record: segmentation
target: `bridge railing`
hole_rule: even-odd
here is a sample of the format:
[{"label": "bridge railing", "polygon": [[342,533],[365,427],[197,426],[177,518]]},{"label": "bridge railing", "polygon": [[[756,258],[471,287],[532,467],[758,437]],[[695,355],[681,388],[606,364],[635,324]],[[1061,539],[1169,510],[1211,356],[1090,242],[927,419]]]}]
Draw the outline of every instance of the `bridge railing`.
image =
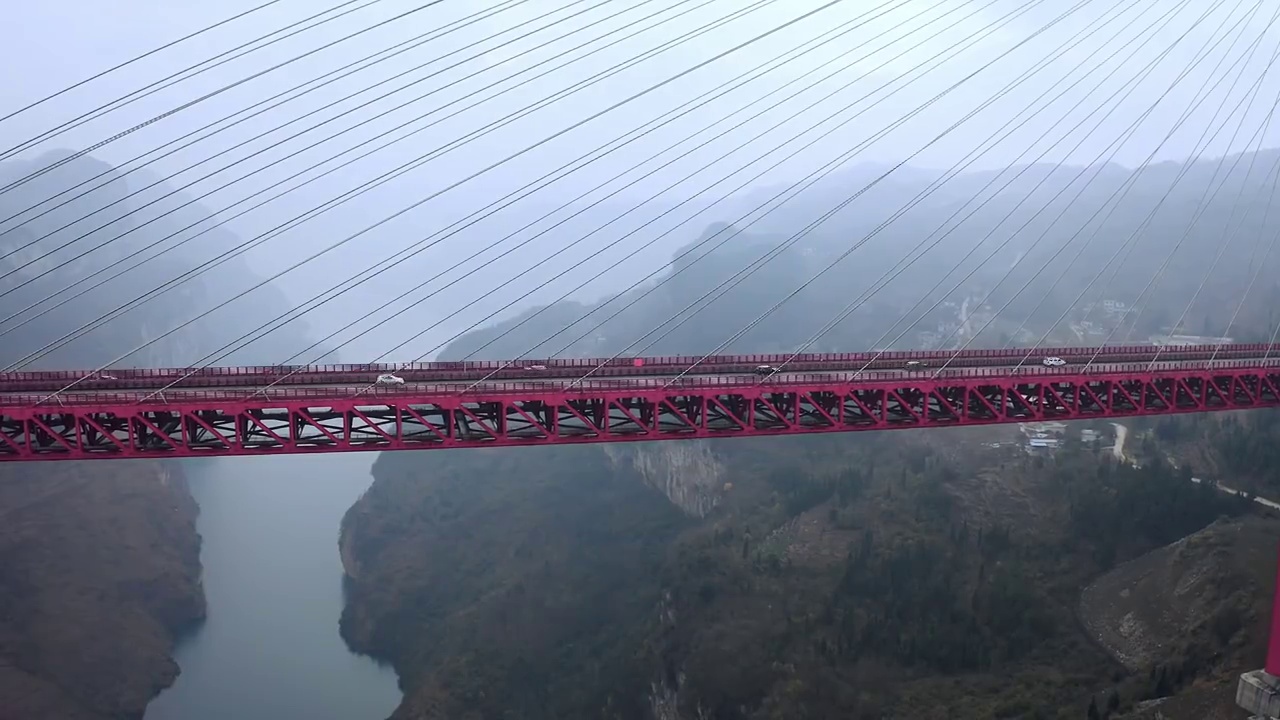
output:
[{"label": "bridge railing", "polygon": [[[340,385],[370,383],[384,371],[394,371],[412,383],[434,383],[488,380],[497,381],[576,378],[590,371],[598,378],[674,375],[688,370],[690,375],[750,373],[759,365],[779,366],[791,357],[783,355],[714,356],[691,370],[689,366],[699,358],[690,355],[647,358],[638,366],[635,358],[620,358],[606,363],[596,359],[549,360],[545,370],[532,370],[530,365],[492,361],[457,363],[421,363],[407,368],[390,365],[334,365],[294,368],[288,366],[231,368],[114,370],[86,378],[83,371],[27,372],[0,374],[0,393],[55,391],[73,383],[81,391],[157,389],[171,384],[175,387],[242,388],[275,385]],[[1220,346],[1190,346],[1162,349],[1150,345],[1097,348],[1046,348],[1030,356],[1025,349],[915,352],[823,354],[799,355],[787,367],[788,372],[847,372],[865,367],[870,371],[900,370],[908,362],[915,360],[931,367],[949,364],[955,367],[1000,367],[1021,362],[1027,369],[1040,366],[1041,359],[1055,354],[1072,364],[1090,360],[1101,363],[1160,361],[1170,362],[1241,359],[1268,355],[1273,348],[1280,357],[1280,345],[1256,344],[1237,344]]]},{"label": "bridge railing", "polygon": [[464,397],[469,400],[490,397],[547,394],[571,396],[617,392],[666,390],[672,395],[695,392],[829,385],[833,386],[855,382],[873,387],[909,381],[912,387],[924,388],[962,381],[969,384],[986,380],[1021,380],[1037,383],[1061,378],[1063,382],[1086,378],[1090,380],[1123,380],[1144,377],[1178,377],[1186,373],[1211,369],[1227,375],[1249,373],[1270,369],[1280,370],[1280,358],[1259,361],[1229,360],[1210,362],[1129,363],[1092,366],[1086,369],[1031,366],[1012,372],[1007,368],[973,368],[950,370],[888,371],[794,374],[766,380],[754,377],[688,377],[673,381],[664,378],[594,379],[576,383],[552,380],[484,383],[468,391],[458,384],[412,384],[398,387],[348,388],[279,387],[268,390],[186,390],[119,392],[63,393],[51,399],[48,393],[16,393],[0,395],[0,406],[37,406],[55,413],[58,406],[127,406],[141,403],[150,406],[209,403],[213,404],[280,401],[313,401],[367,399],[374,405],[409,396]]},{"label": "bridge railing", "polygon": [[[258,381],[300,376],[399,373],[487,373],[507,370],[520,371],[533,365],[541,365],[552,371],[584,371],[594,368],[657,371],[688,368],[696,363],[703,367],[735,365],[830,363],[844,365],[872,362],[888,362],[1002,359],[1035,362],[1044,357],[1087,358],[1096,354],[1105,356],[1134,355],[1175,359],[1197,359],[1201,356],[1234,357],[1245,355],[1280,354],[1280,344],[1235,344],[1220,345],[1166,346],[1140,345],[1039,348],[1030,353],[1026,348],[838,353],[719,355],[704,358],[698,355],[604,358],[522,359],[507,361],[470,361],[414,363],[336,364],[313,366],[272,366],[160,368],[156,369],[114,368],[103,372],[121,380],[174,380],[187,376],[191,378],[230,378]],[[13,381],[41,381],[70,383],[90,375],[86,370],[0,372],[0,386]]]}]

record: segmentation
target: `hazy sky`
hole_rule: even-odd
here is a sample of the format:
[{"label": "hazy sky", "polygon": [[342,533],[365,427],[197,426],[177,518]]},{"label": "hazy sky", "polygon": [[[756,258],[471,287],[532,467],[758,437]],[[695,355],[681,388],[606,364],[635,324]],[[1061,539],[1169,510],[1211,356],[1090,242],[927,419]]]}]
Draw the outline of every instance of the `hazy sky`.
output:
[{"label": "hazy sky", "polygon": [[[506,215],[487,219],[331,305],[322,326],[336,327],[370,309],[370,303],[418,282],[597,185],[626,172],[589,199],[626,187],[587,222],[565,225],[481,272],[484,282],[457,285],[409,315],[413,326],[452,315],[477,319],[661,212],[637,211],[527,276],[514,294],[503,285],[547,255],[653,195],[671,205],[699,193],[708,204],[745,183],[750,187],[795,182],[846,152],[857,162],[949,168],[1022,111],[1032,119],[973,163],[974,170],[1034,159],[1056,142],[1043,161],[1092,162],[1162,95],[1168,96],[1114,159],[1130,166],[1145,161],[1196,93],[1219,76],[1227,78],[1154,159],[1186,158],[1215,111],[1231,112],[1251,92],[1258,98],[1234,147],[1223,138],[1209,148],[1210,154],[1245,149],[1280,91],[1275,72],[1263,74],[1277,49],[1276,9],[1253,0],[1179,2],[1175,0],[889,0],[732,0],[441,0],[361,0],[344,6],[355,12],[210,70],[41,144],[23,156],[54,148],[81,149],[181,105],[389,18],[410,14],[232,88],[93,152],[117,164],[366,57],[434,32],[439,36],[240,124],[148,166],[182,186],[223,167],[229,168],[186,190],[196,196],[236,181],[200,201],[225,218],[396,137],[405,139],[230,222],[242,238],[249,239],[405,163],[426,157],[429,162],[257,248],[247,257],[265,275],[412,205],[416,208],[280,280],[298,303],[589,152],[659,121],[668,113],[778,58],[796,58],[718,98],[700,100],[684,115],[523,200]],[[154,0],[53,0],[15,5],[5,16],[15,31],[0,48],[0,116],[163,43],[262,2],[179,3]],[[127,93],[336,4],[285,0],[0,123],[0,152]],[[624,266],[625,276],[656,266],[713,220],[729,218],[730,208],[675,213],[627,242],[642,243],[688,219],[688,223]],[[555,101],[545,103],[573,86],[737,12],[737,18]],[[706,61],[711,62],[532,150],[526,148]],[[371,355],[390,345],[406,325],[392,325],[352,346]],[[947,129],[1043,61],[1048,66],[955,128]],[[1226,35],[1224,42],[1170,92],[1175,79],[1214,38]],[[386,132],[391,133],[272,190],[267,187]],[[848,123],[757,179],[750,178],[842,122]],[[886,134],[882,131],[962,80],[959,87]],[[192,165],[268,130],[268,135],[189,171]],[[453,319],[431,335],[437,343],[468,323]],[[529,299],[547,301],[577,283],[575,279]],[[592,264],[599,269],[628,252],[621,246]],[[458,141],[492,123],[505,123],[471,143]],[[677,187],[667,187],[728,152],[726,157]],[[1095,131],[1109,96],[1121,104]],[[1258,48],[1235,83],[1237,67],[1255,41]],[[716,56],[791,22],[788,26],[721,58]],[[480,19],[445,35],[440,31],[478,13]],[[441,285],[483,262],[481,258],[434,283]],[[541,101],[545,106],[508,123],[507,117]],[[735,129],[730,128],[780,100],[780,105]],[[603,293],[617,284],[594,284],[585,294]],[[1166,52],[1145,80],[1137,74]],[[779,124],[738,152],[730,150]],[[336,120],[292,138],[329,117]]]}]

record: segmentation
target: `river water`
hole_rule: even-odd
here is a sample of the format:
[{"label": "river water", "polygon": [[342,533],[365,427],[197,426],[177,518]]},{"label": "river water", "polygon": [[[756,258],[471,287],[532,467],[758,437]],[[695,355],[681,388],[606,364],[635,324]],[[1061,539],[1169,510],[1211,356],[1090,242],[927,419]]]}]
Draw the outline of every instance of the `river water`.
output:
[{"label": "river water", "polygon": [[185,468],[200,509],[198,528],[202,538],[203,581],[208,605],[208,621],[175,651],[182,675],[147,707],[146,720],[277,720],[288,717],[312,720],[383,720],[402,699],[393,670],[350,652],[337,631],[343,603],[337,539],[341,517],[371,482],[370,469],[376,453],[341,453],[318,456],[284,456],[222,459]]}]

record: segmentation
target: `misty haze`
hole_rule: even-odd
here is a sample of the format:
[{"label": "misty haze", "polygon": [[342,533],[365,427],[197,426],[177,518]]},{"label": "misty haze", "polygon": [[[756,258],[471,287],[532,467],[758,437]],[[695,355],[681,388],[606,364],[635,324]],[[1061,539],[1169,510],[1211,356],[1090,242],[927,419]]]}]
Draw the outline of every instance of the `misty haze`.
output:
[{"label": "misty haze", "polygon": [[7,8],[0,127],[0,720],[506,719],[705,720],[940,718],[1236,719],[1280,716],[1280,626],[1272,628],[1280,531],[1280,208],[1272,208],[1280,178],[1280,6],[1256,0],[873,0],[383,0],[174,3],[58,1]]}]

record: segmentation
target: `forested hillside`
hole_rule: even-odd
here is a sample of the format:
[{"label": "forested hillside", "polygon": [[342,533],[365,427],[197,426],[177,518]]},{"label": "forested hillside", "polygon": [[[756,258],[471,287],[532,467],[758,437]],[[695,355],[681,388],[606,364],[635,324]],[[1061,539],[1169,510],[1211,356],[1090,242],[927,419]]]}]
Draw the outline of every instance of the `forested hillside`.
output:
[{"label": "forested hillside", "polygon": [[[397,718],[490,717],[513,711],[522,717],[695,718],[1084,717],[1091,701],[1113,714],[1261,661],[1243,639],[1267,621],[1248,606],[1190,650],[1176,636],[1160,636],[1170,653],[1129,669],[1079,623],[1080,593],[1101,574],[1226,518],[1254,511],[1248,502],[1189,481],[1194,468],[1153,459],[1140,469],[1118,465],[1108,451],[1071,440],[1057,456],[1030,456],[1017,447],[1017,429],[1009,428],[573,448],[384,454],[375,466],[375,484],[345,518],[342,541],[352,590],[342,629],[350,643],[394,662],[408,693]],[[1044,294],[1050,296],[1025,329],[1038,335],[1048,330],[1113,254],[1127,259],[1118,283],[1093,298],[1133,303],[1174,245],[1181,246],[1134,324],[1133,338],[1169,331],[1209,268],[1215,268],[1183,326],[1189,330],[1265,336],[1274,286],[1271,259],[1232,328],[1227,324],[1250,278],[1255,240],[1280,230],[1274,215],[1265,228],[1261,174],[1252,175],[1238,204],[1247,156],[1196,225],[1189,225],[1217,163],[1152,166],[1115,213],[1099,224],[1091,218],[1130,173],[1122,167],[1095,168],[1102,179],[1056,220],[1057,206],[1021,230],[1023,222],[1082,169],[1030,168],[1046,184],[1017,183],[950,236],[911,279],[883,293],[811,349],[854,350],[881,346],[878,340],[947,269],[984,263],[952,298],[951,315],[923,326],[962,325],[955,306],[987,296],[992,314],[1076,231],[1102,228],[1077,265],[1055,264],[973,346],[990,348],[1010,339]],[[700,299],[814,219],[798,210],[738,236],[712,254],[700,249],[674,261],[665,284],[652,280],[597,303],[552,305],[473,332],[443,352],[443,359],[725,352],[780,352],[796,348],[962,203],[952,194],[918,208],[830,274],[811,284],[746,333],[737,333],[874,227],[882,214],[846,214],[712,303]],[[989,248],[1009,238],[996,263],[962,255],[990,235]],[[834,180],[803,199],[812,209],[850,190]],[[1123,243],[1159,203],[1143,243],[1126,256]],[[1205,590],[1250,594],[1239,574]],[[920,172],[901,185],[903,204],[929,177]],[[689,305],[703,308],[689,322],[662,324]],[[1187,182],[1161,203],[1174,176],[1184,169]],[[1221,238],[1238,224],[1242,232],[1229,246]],[[1213,596],[1204,607],[1226,607],[1227,597]],[[957,179],[980,187],[987,174]],[[1268,151],[1255,159],[1266,168],[1276,157]],[[1053,340],[1078,343],[1061,327]],[[995,284],[1023,257],[1002,287]]]},{"label": "forested hillside", "polygon": [[[876,206],[862,201],[792,243],[792,239],[818,216],[837,205],[862,174],[818,185],[749,230],[723,223],[713,225],[677,253],[669,269],[629,290],[594,303],[566,303],[533,309],[460,338],[441,353],[441,359],[699,353],[719,348],[724,352],[786,352],[810,342],[812,351],[852,351],[885,346],[918,347],[921,332],[955,322],[955,311],[942,304],[985,301],[989,314],[999,314],[972,347],[991,347],[1009,343],[1031,344],[1047,332],[1061,342],[1083,343],[1067,329],[1072,320],[1106,321],[1092,305],[1110,299],[1133,307],[1118,330],[1090,338],[1091,342],[1137,340],[1174,329],[1193,334],[1231,334],[1241,341],[1263,341],[1280,317],[1273,311],[1280,287],[1274,280],[1280,259],[1260,242],[1280,230],[1280,214],[1267,214],[1265,174],[1280,154],[1269,150],[1181,165],[1165,163],[1136,171],[1124,168],[1033,167],[961,176],[942,187],[965,185],[969,195],[939,191],[878,232],[881,222],[929,185],[927,175],[895,187],[900,191]],[[995,188],[1019,178],[1000,195],[972,200],[975,190],[996,179]],[[852,307],[857,308],[821,335],[826,322]],[[748,330],[748,325],[787,297],[787,301]],[[832,266],[837,257],[865,239],[865,244]],[[1133,175],[1136,179],[1124,195],[1115,191]],[[1250,290],[1247,304],[1236,314],[1245,288]]]}]

